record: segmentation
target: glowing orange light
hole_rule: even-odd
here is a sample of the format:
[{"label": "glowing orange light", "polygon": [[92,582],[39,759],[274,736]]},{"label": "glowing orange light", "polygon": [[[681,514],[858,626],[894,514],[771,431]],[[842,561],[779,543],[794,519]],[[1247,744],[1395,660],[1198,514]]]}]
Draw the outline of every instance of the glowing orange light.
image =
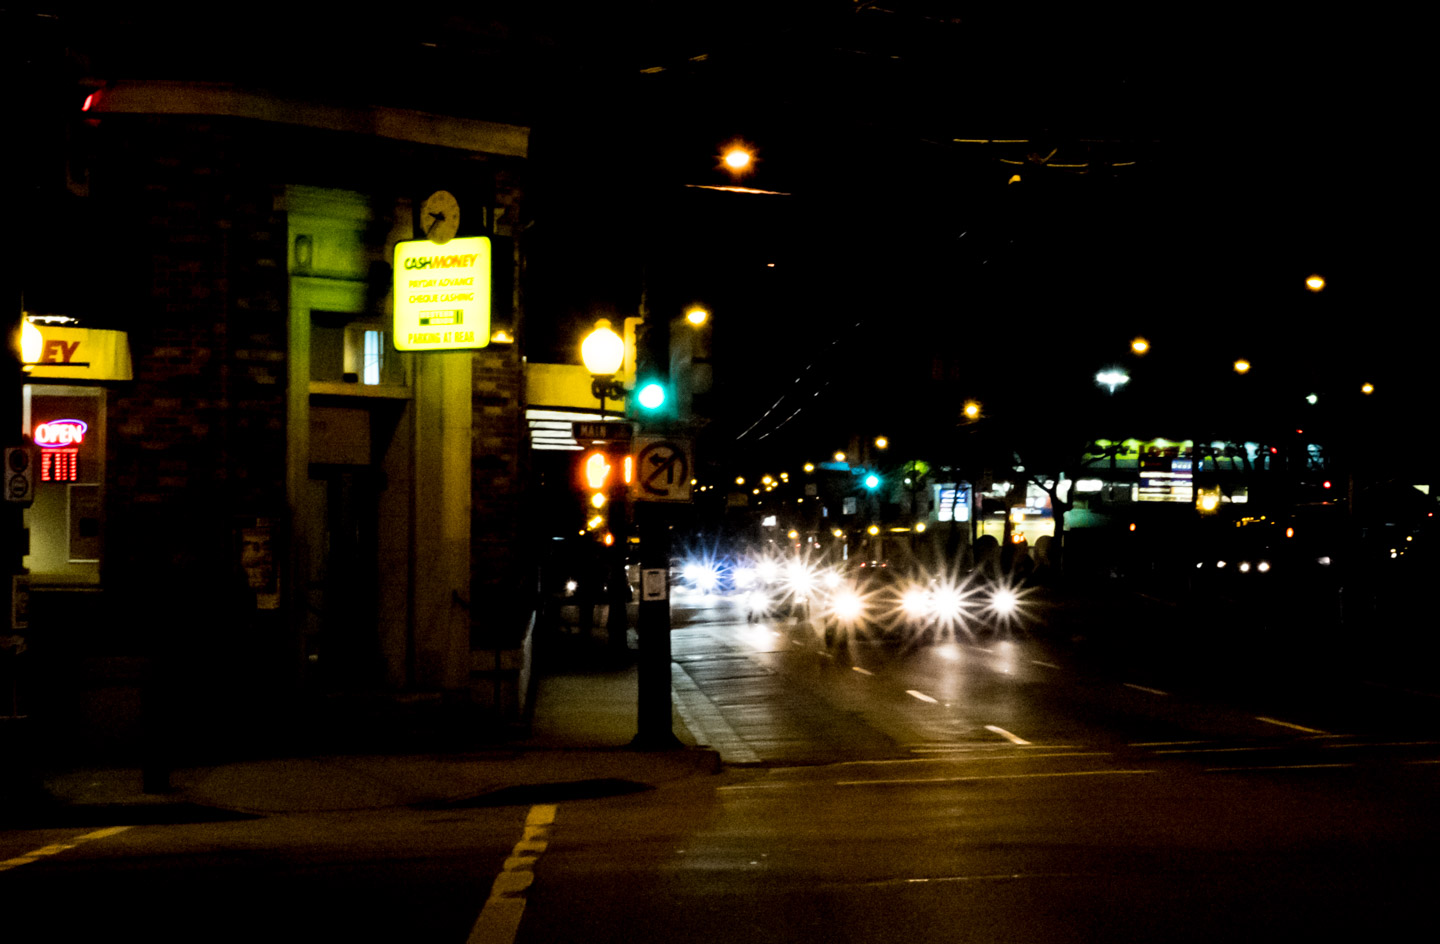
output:
[{"label": "glowing orange light", "polygon": [[594,489],[602,488],[606,484],[611,467],[604,453],[597,452],[591,454],[587,459],[584,467],[587,484]]}]

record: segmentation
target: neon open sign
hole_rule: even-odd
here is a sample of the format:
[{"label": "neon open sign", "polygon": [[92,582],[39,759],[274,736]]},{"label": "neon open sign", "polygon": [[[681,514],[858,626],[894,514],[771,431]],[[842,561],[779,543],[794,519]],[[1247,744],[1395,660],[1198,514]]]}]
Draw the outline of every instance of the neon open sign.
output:
[{"label": "neon open sign", "polygon": [[36,445],[45,448],[61,448],[75,446],[82,443],[89,426],[84,421],[76,419],[60,419],[39,424],[33,429],[33,439]]}]

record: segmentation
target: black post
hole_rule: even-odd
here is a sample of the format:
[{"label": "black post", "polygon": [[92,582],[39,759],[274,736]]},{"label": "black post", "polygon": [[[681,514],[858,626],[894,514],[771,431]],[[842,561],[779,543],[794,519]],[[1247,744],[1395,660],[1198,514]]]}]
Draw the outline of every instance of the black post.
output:
[{"label": "black post", "polygon": [[[667,516],[663,504],[652,502],[636,502],[635,519],[641,539],[642,595],[639,607],[639,625],[638,732],[631,746],[645,750],[662,750],[682,747],[672,728],[670,612],[669,564],[670,540]],[[663,599],[646,599],[655,595],[645,577],[659,570]]]},{"label": "black post", "polygon": [[606,630],[609,656],[618,663],[629,660],[628,637],[629,620],[628,616],[629,588],[626,569],[629,527],[625,486],[623,482],[612,486],[609,529],[615,543],[609,550],[609,575],[608,612]]}]

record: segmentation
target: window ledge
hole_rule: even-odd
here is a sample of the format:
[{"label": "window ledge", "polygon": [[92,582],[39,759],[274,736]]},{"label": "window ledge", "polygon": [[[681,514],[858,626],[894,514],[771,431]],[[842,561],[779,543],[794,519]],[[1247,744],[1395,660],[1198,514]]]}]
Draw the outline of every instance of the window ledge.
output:
[{"label": "window ledge", "polygon": [[332,381],[310,381],[309,393],[313,395],[342,396],[366,398],[375,398],[408,400],[413,398],[412,390],[409,386],[393,385],[370,385]]}]

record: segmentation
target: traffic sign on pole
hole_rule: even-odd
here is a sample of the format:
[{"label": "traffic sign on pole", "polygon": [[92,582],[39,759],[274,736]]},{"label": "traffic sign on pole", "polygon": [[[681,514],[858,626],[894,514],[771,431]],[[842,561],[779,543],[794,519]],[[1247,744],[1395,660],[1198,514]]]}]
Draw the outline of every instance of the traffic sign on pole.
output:
[{"label": "traffic sign on pole", "polygon": [[694,467],[692,445],[689,440],[665,437],[638,437],[634,440],[635,474],[630,489],[631,500],[645,502],[688,502],[692,500],[692,471]]}]

